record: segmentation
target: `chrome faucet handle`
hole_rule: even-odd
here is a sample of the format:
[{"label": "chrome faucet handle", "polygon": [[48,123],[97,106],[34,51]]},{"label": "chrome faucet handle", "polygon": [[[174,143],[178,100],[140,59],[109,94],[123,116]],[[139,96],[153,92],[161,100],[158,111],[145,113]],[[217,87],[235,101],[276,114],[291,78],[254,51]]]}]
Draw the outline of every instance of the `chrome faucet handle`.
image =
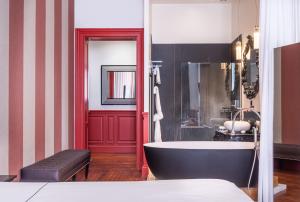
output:
[{"label": "chrome faucet handle", "polygon": [[255,126],[251,129],[253,130],[254,137],[254,141],[256,144],[257,140],[257,130],[258,130]]}]

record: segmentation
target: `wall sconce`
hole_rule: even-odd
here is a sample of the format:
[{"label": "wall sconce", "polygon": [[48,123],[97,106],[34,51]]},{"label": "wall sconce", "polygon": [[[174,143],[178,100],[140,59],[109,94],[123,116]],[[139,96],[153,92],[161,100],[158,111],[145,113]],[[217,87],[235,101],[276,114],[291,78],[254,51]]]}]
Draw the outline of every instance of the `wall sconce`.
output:
[{"label": "wall sconce", "polygon": [[235,50],[236,54],[236,60],[241,60],[242,58],[242,45],[241,41],[237,41],[236,44]]},{"label": "wall sconce", "polygon": [[228,63],[221,63],[221,70],[226,70],[227,64]]},{"label": "wall sconce", "polygon": [[251,56],[251,51],[249,51],[246,56],[247,60],[250,60]]},{"label": "wall sconce", "polygon": [[259,27],[257,26],[255,26],[254,32],[253,37],[254,35],[254,49],[259,49]]}]

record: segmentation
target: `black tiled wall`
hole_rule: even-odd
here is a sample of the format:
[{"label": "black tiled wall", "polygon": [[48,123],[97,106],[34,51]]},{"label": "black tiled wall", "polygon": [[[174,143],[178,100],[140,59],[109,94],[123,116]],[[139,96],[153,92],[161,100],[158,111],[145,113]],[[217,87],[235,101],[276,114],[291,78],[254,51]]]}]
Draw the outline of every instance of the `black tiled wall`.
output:
[{"label": "black tiled wall", "polygon": [[[231,61],[231,44],[152,44],[152,60],[162,60],[163,64],[160,70],[162,83],[160,87],[160,94],[162,109],[164,114],[164,118],[161,122],[162,137],[163,141],[190,140],[210,140],[212,131],[205,129],[180,129],[181,115],[181,67],[182,63],[187,62],[203,63],[204,62],[214,63],[229,62]],[[201,133],[204,135],[197,136],[197,133]],[[181,134],[182,138],[179,138]]]}]

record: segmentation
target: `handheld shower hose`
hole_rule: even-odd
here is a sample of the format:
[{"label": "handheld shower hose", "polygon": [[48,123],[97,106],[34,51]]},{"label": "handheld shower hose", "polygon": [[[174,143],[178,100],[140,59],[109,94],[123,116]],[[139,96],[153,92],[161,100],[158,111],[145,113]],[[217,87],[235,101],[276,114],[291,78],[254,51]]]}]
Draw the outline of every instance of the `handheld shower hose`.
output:
[{"label": "handheld shower hose", "polygon": [[256,161],[256,157],[259,161],[259,144],[257,138],[257,133],[258,129],[255,127],[253,127],[254,135],[254,157],[252,166],[248,182],[248,190],[250,187],[251,182],[253,175],[254,169]]}]

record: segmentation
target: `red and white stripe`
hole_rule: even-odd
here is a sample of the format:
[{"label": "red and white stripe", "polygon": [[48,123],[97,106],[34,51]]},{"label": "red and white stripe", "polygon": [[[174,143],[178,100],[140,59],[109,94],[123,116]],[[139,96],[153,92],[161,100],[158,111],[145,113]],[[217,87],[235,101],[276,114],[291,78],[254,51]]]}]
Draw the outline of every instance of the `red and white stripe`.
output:
[{"label": "red and white stripe", "polygon": [[36,71],[36,65],[35,61],[36,57],[36,32],[34,32],[36,25],[36,4],[35,0],[24,0],[24,17],[23,19],[24,23],[23,48],[24,46],[23,59],[23,165],[27,165],[32,164],[35,160],[35,150],[31,148],[35,148],[35,105],[36,107],[35,98],[35,91],[36,79],[35,75]]},{"label": "red and white stripe", "polygon": [[[47,157],[54,153],[54,0],[50,1],[46,1],[46,41],[45,46],[46,44],[45,52],[46,50],[45,67],[45,107],[46,105],[45,114],[45,153],[46,157]],[[51,97],[53,99],[47,99]]]},{"label": "red and white stripe", "polygon": [[0,102],[0,160],[0,173],[8,173],[9,166],[8,165],[9,135],[8,137],[9,129],[8,125],[9,109],[8,111],[9,105],[9,74],[9,52],[8,54],[9,48],[9,0],[0,0],[0,58],[0,93],[1,97]]},{"label": "red and white stripe", "polygon": [[46,25],[45,27],[46,19],[46,0],[37,0],[36,3],[36,26],[35,30],[36,36],[35,52],[36,50],[35,59],[35,67],[36,71],[35,76],[35,116],[36,122],[35,129],[35,140],[40,143],[35,145],[35,159],[38,160],[43,159],[45,155],[45,108],[46,110],[45,103],[45,81],[46,73],[45,75],[46,61],[46,45],[45,41],[46,37]]},{"label": "red and white stripe", "polygon": [[17,174],[20,168],[51,155],[63,149],[73,148],[74,142],[74,100],[73,95],[74,69],[74,0],[0,0],[0,93],[1,97],[0,102],[0,174]]}]

